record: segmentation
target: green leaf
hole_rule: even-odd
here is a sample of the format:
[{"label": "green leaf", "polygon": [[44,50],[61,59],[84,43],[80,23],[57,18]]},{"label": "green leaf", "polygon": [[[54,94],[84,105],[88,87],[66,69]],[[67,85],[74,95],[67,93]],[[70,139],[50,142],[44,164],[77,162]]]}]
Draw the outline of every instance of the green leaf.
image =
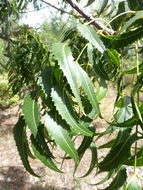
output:
[{"label": "green leaf", "polygon": [[52,69],[47,67],[48,68],[46,68],[42,71],[40,76],[38,80],[38,84],[41,86],[43,91],[44,91],[47,97],[50,93],[51,89],[51,79]]},{"label": "green leaf", "polygon": [[92,171],[97,163],[98,159],[97,161],[97,150],[96,146],[94,142],[93,141],[90,145],[90,148],[92,155],[91,163],[89,169],[86,173],[87,174],[84,174],[81,178],[88,176]]},{"label": "green leaf", "polygon": [[118,172],[116,176],[112,182],[109,186],[110,187],[108,187],[103,190],[114,190],[119,188],[124,185],[124,184],[126,181],[127,177],[126,168],[125,167],[121,167],[121,168]]},{"label": "green leaf", "polygon": [[135,135],[131,135],[133,136],[129,136],[124,142],[120,143],[112,148],[105,158],[104,158],[102,162],[99,163],[99,167],[101,171],[108,171],[112,169],[115,169],[124,162],[130,157],[130,149],[131,145],[139,138]]},{"label": "green leaf", "polygon": [[106,49],[103,43],[96,32],[94,28],[88,25],[84,24],[79,24],[77,27],[78,30],[85,39],[89,41],[92,45],[102,53],[104,53]]},{"label": "green leaf", "polygon": [[108,176],[106,176],[100,181],[95,184],[91,184],[95,186],[96,184],[96,186],[104,183],[114,176],[116,172],[116,170],[110,170],[107,175]]},{"label": "green leaf", "polygon": [[55,141],[57,145],[59,145],[63,151],[64,151],[71,157],[72,157],[76,165],[77,165],[79,161],[78,154],[75,148],[74,149],[74,144],[68,134],[66,130],[64,129],[59,125],[47,114],[45,120],[45,125],[47,130],[50,134],[52,138],[54,138]]},{"label": "green leaf", "polygon": [[120,128],[118,134],[112,147],[113,148],[122,143],[126,141],[126,138],[127,140],[130,136],[132,128]]},{"label": "green leaf", "polygon": [[[142,148],[137,152],[136,156],[137,156],[136,162],[136,166],[140,167],[143,166],[143,148]],[[134,166],[135,162],[135,155],[133,155],[130,159],[125,162],[125,164],[130,166]]]},{"label": "green leaf", "polygon": [[96,55],[96,51],[94,49],[93,54],[94,64],[93,62],[94,65],[93,66],[96,73],[98,75],[102,78],[106,80],[110,80],[109,74],[104,68],[104,63],[102,63],[102,60]]},{"label": "green leaf", "polygon": [[87,5],[85,7],[89,6],[97,0],[88,0]]},{"label": "green leaf", "polygon": [[[86,72],[82,69],[78,63],[74,63],[70,48],[66,45],[59,43],[60,44],[55,44],[55,46],[53,48],[57,49],[60,53],[57,54],[64,58],[64,55],[67,55],[68,57],[67,59],[65,57],[64,59],[62,63],[63,64],[65,60],[65,66],[67,68],[69,68],[69,71],[67,71],[67,76],[70,76],[71,73],[74,80],[72,81],[71,88],[73,91],[72,85],[75,86],[73,85],[77,84],[77,80],[78,80],[83,89],[83,90],[86,94],[91,104],[92,105],[96,115],[100,115],[100,111],[96,96],[93,85],[89,77]],[[67,60],[69,58],[69,61],[67,62],[66,63],[65,59]],[[55,49],[54,51],[56,52]],[[78,90],[78,85],[77,88]],[[59,58],[60,60],[60,57]],[[80,106],[80,103],[79,104]]]},{"label": "green leaf", "polygon": [[[120,123],[124,123],[124,125],[126,121],[127,125],[129,121],[129,123],[134,121],[132,117],[133,117],[133,112],[131,100],[131,97],[127,96],[124,96],[124,98],[123,96],[121,100],[120,98],[120,105],[121,103],[120,107],[116,113],[114,117],[115,118],[113,122],[113,126],[115,122],[115,127],[117,122],[119,125]],[[126,125],[122,126],[125,127],[125,126]]]},{"label": "green leaf", "polygon": [[50,157],[50,154],[48,158],[47,155],[44,151],[44,150],[40,145],[38,139],[35,139],[33,135],[31,135],[31,143],[33,144],[31,144],[34,154],[37,158],[38,159],[46,166],[52,170],[54,170],[54,171],[62,173],[62,171],[58,169]]},{"label": "green leaf", "polygon": [[100,149],[107,148],[111,148],[113,145],[115,141],[115,139],[113,139],[108,142],[98,147]]},{"label": "green leaf", "polygon": [[136,177],[133,177],[125,187],[124,190],[141,190],[143,189],[139,186],[138,181]]},{"label": "green leaf", "polygon": [[143,18],[143,11],[140,11],[136,13],[135,16],[134,16],[127,21],[122,27],[117,35],[120,35],[121,34],[131,26],[132,26],[132,24],[136,22],[138,20]]},{"label": "green leaf", "polygon": [[108,54],[110,58],[110,59],[112,62],[113,63],[119,68],[120,66],[120,59],[119,59],[117,51],[113,49],[107,49]]},{"label": "green leaf", "polygon": [[80,161],[83,156],[85,152],[89,147],[93,139],[93,137],[84,137],[81,144],[80,145],[78,149],[77,148],[78,155],[80,159]]},{"label": "green leaf", "polygon": [[67,97],[65,93],[61,91],[58,87],[53,87],[55,88],[52,88],[51,96],[53,101],[54,101],[54,103],[56,107],[56,108],[61,116],[71,127],[72,129],[73,127],[74,132],[76,132],[82,134],[86,136],[91,136],[93,135],[92,130],[91,132],[87,126],[86,128],[86,125],[79,123],[78,122],[76,118],[75,116],[74,118],[74,115],[73,110]]},{"label": "green leaf", "polygon": [[96,96],[99,103],[106,95],[108,90],[107,91],[107,86],[105,80],[101,78],[101,79],[99,83],[98,88],[96,92]]},{"label": "green leaf", "polygon": [[[137,67],[132,68],[134,69],[124,70],[121,72],[124,74],[136,74],[137,70]],[[143,72],[143,64],[142,62],[139,66],[139,71],[142,72]]]},{"label": "green leaf", "polygon": [[69,47],[66,45],[62,43],[57,43],[52,46],[52,51],[55,57],[58,61],[60,67],[63,72],[64,76],[65,75],[70,86],[74,95],[75,96],[81,110],[83,111],[83,109],[82,105],[79,91],[78,86],[78,84],[76,80],[75,74],[73,68],[72,68],[75,63],[74,63],[73,59],[72,54]]},{"label": "green leaf", "polygon": [[99,12],[99,14],[102,14],[108,3],[108,0],[103,0],[101,8]]},{"label": "green leaf", "polygon": [[39,110],[37,102],[35,100],[35,95],[32,91],[32,93],[29,93],[24,100],[24,103],[22,108],[24,115],[25,120],[28,125],[28,126],[31,131],[31,132],[34,136],[35,137],[36,137],[38,129],[39,123]]},{"label": "green leaf", "polygon": [[88,54],[89,61],[92,66],[94,65],[93,54],[93,46],[89,43],[88,42],[87,51],[87,56]]},{"label": "green leaf", "polygon": [[108,46],[108,48],[110,48],[117,49],[122,48],[136,41],[136,40],[141,38],[142,37],[143,27],[138,27],[138,28],[132,31],[126,32],[122,34],[113,36],[106,36],[102,35],[101,38],[106,46]]},{"label": "green leaf", "polygon": [[135,1],[131,0],[127,0],[129,8],[132,10],[137,10],[135,11],[139,10],[143,10],[143,4],[142,0],[133,0]]},{"label": "green leaf", "polygon": [[32,175],[36,177],[40,177],[38,175],[34,173],[34,172],[30,166],[28,159],[27,144],[27,139],[25,129],[25,121],[23,117],[24,116],[20,116],[18,121],[14,127],[13,131],[14,135],[14,140],[15,140],[18,151],[23,164],[26,170]]},{"label": "green leaf", "polygon": [[42,124],[40,124],[38,130],[37,136],[36,136],[35,140],[37,140],[39,145],[44,151],[48,159],[50,156],[51,158],[55,158],[54,157],[50,150],[48,146],[48,144],[45,139],[45,126]]},{"label": "green leaf", "polygon": [[99,106],[96,95],[94,91],[94,87],[89,77],[85,71],[81,68],[79,64],[74,64],[74,68],[76,76],[81,85],[83,89],[83,90],[87,96],[95,112],[95,113],[97,116],[100,115],[100,111]]}]

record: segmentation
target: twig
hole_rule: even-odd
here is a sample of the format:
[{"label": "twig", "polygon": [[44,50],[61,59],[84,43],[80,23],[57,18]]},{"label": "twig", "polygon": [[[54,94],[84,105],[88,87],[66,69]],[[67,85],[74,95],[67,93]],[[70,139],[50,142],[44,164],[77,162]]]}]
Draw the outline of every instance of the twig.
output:
[{"label": "twig", "polygon": [[93,16],[88,13],[86,13],[86,11],[81,7],[80,6],[77,2],[73,2],[73,0],[66,0],[71,6],[71,7],[77,11],[80,15],[83,15],[81,16],[87,20],[87,21],[91,21],[91,24],[97,28],[98,29],[102,30],[107,33],[112,35],[116,32],[115,31],[105,26],[105,25],[98,21],[94,21],[95,19]]},{"label": "twig", "polygon": [[62,9],[57,7],[54,5],[53,5],[45,0],[41,0],[41,2],[42,2],[57,10],[61,12],[66,14],[71,15],[77,18],[78,16],[70,12],[68,12]]}]

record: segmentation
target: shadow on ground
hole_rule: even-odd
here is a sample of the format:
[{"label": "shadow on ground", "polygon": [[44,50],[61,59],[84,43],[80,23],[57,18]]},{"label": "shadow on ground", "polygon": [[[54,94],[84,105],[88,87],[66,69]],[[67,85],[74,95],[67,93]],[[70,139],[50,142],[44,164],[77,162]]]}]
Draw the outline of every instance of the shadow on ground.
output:
[{"label": "shadow on ground", "polygon": [[54,183],[52,187],[47,185],[46,184],[44,188],[41,184],[32,185],[29,183],[28,182],[29,175],[24,171],[23,167],[15,167],[13,166],[9,167],[0,167],[0,190],[71,190],[73,189],[63,188],[54,187]]},{"label": "shadow on ground", "polygon": [[0,110],[0,137],[2,137],[9,134],[11,135],[13,132],[13,127],[15,124],[17,120],[17,109],[16,107],[13,113],[11,113],[11,109],[8,109],[4,111]]}]

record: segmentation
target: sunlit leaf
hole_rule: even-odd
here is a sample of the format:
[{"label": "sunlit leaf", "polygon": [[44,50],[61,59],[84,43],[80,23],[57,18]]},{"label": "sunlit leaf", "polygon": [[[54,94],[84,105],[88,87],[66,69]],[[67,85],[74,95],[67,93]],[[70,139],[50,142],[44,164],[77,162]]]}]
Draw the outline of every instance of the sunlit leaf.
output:
[{"label": "sunlit leaf", "polygon": [[88,127],[85,127],[87,126],[83,124],[83,125],[77,121],[76,117],[74,117],[74,114],[71,106],[69,101],[67,97],[64,93],[65,92],[61,93],[63,92],[57,87],[53,88],[52,89],[51,96],[53,100],[57,110],[58,110],[59,113],[62,117],[71,127],[75,132],[82,134],[86,136],[91,136],[93,135],[92,131],[90,131]]},{"label": "sunlit leaf", "polygon": [[104,52],[106,49],[103,43],[96,32],[96,30],[92,27],[88,25],[85,24],[81,25],[83,24],[79,24],[77,27],[78,30],[84,38],[88,40],[92,45],[102,53],[104,53]]},{"label": "sunlit leaf", "polygon": [[77,79],[76,81],[74,70],[72,68],[73,65],[75,64],[73,59],[72,54],[69,47],[67,45],[60,43],[56,43],[58,44],[54,44],[52,48],[52,51],[56,59],[57,59],[61,69],[62,69],[63,72],[66,77],[69,84],[72,90],[73,94],[74,94],[79,105],[81,110],[83,110],[83,109],[80,96],[78,86]]},{"label": "sunlit leaf", "polygon": [[37,102],[35,100],[35,93],[29,93],[26,97],[24,101],[23,107],[22,108],[24,115],[25,120],[28,125],[29,129],[30,127],[31,132],[34,136],[35,137],[36,137],[38,129],[39,123],[39,108]]},{"label": "sunlit leaf", "polygon": [[131,179],[127,184],[124,189],[125,190],[141,190],[143,189],[139,186],[138,181],[136,177],[132,177]]}]

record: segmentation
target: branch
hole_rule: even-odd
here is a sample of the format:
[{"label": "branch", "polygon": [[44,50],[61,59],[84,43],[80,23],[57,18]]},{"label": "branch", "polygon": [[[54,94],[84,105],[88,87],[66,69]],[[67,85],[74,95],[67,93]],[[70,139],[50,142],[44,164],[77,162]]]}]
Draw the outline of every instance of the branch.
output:
[{"label": "branch", "polygon": [[41,0],[42,2],[57,10],[61,12],[61,13],[65,13],[66,14],[71,15],[77,18],[78,16],[70,12],[68,12],[55,6],[51,4],[45,0]]},{"label": "branch", "polygon": [[[73,0],[66,0],[71,6],[71,7],[77,11],[81,16],[82,14],[82,17],[86,19],[86,20],[90,22],[90,20],[92,25],[98,29],[102,30],[107,33],[112,35],[116,32],[115,31],[107,27],[103,24],[98,21],[95,21],[94,20],[96,19],[91,15],[87,14],[85,10],[82,8],[80,6],[77,2],[73,2]],[[92,21],[93,21],[94,21],[93,23]]]}]

